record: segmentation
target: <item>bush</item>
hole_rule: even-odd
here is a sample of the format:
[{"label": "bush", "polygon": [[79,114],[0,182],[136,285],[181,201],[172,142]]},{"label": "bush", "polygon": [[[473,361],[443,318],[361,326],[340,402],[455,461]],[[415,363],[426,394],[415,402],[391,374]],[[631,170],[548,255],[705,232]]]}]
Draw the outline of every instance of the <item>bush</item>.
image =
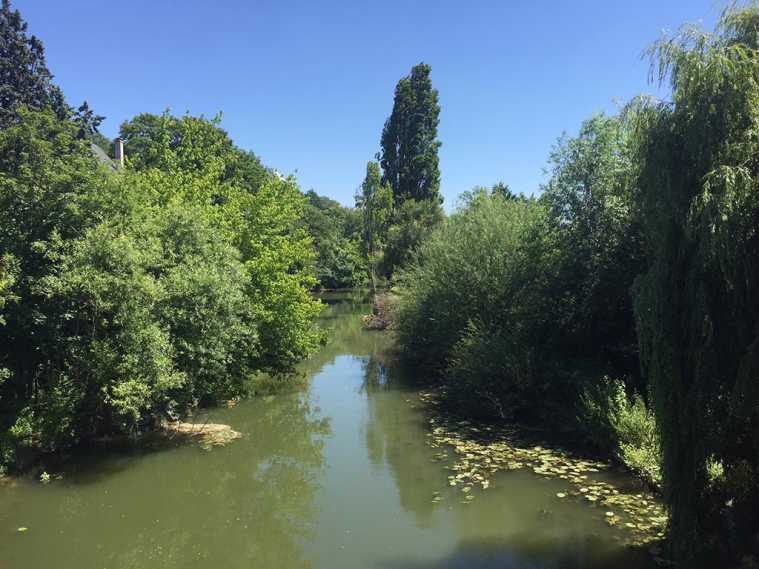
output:
[{"label": "bush", "polygon": [[528,411],[537,393],[544,393],[547,387],[545,369],[542,364],[550,347],[551,311],[557,300],[549,288],[556,269],[557,244],[555,232],[548,226],[546,209],[534,201],[513,200],[478,192],[422,244],[413,263],[399,278],[399,306],[396,325],[401,346],[407,356],[438,370],[456,395],[478,412],[503,416]]},{"label": "bush", "polygon": [[623,381],[606,378],[586,388],[580,400],[579,430],[585,434],[586,438],[601,450],[613,452],[621,462],[648,482],[659,487],[661,483],[661,454],[660,441],[654,415],[639,394],[629,396]]},{"label": "bush", "polygon": [[[308,294],[314,282],[309,270],[313,255],[300,221],[304,200],[293,180],[256,179],[256,187],[243,186],[239,176],[230,179],[224,161],[240,158],[232,145],[153,148],[159,166],[109,172],[94,160],[88,143],[76,139],[76,126],[44,112],[19,111],[20,122],[0,134],[0,317],[8,322],[0,330],[0,461],[13,464],[18,447],[53,451],[99,435],[134,434],[189,412],[194,406],[244,394],[256,374],[267,372],[278,378],[293,372],[294,364],[316,347],[321,336],[313,323],[321,305]],[[214,125],[199,119],[179,122],[189,141],[225,139],[222,130],[207,137],[189,135],[213,131]]]}]

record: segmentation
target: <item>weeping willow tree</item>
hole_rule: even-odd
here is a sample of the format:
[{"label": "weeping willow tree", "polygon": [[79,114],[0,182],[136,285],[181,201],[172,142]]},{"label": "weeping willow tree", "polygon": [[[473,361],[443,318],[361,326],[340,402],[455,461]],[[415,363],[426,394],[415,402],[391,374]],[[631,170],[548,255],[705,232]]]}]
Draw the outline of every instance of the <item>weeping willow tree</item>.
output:
[{"label": "weeping willow tree", "polygon": [[653,76],[669,84],[673,94],[670,102],[639,101],[631,116],[636,128],[640,194],[649,258],[648,270],[635,283],[636,316],[643,366],[651,384],[662,438],[665,496],[671,511],[671,541],[674,555],[682,560],[712,550],[723,559],[755,554],[759,543],[754,536],[759,520],[759,274],[759,18],[759,5],[725,10],[713,35],[688,27],[677,36],[661,40],[651,48]]}]

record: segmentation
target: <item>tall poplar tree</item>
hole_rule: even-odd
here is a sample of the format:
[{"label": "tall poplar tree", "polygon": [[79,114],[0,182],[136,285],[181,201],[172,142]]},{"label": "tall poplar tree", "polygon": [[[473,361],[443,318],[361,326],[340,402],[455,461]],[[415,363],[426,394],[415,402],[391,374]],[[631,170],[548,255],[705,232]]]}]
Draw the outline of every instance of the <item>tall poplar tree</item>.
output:
[{"label": "tall poplar tree", "polygon": [[437,138],[440,108],[438,101],[438,91],[433,89],[430,77],[431,67],[423,62],[412,68],[410,75],[402,78],[396,86],[392,113],[385,123],[381,138],[381,152],[377,155],[383,170],[383,183],[388,183],[392,186],[395,204],[398,205],[408,199],[423,200],[440,200],[439,194],[440,176],[438,158],[438,150],[441,144]]}]

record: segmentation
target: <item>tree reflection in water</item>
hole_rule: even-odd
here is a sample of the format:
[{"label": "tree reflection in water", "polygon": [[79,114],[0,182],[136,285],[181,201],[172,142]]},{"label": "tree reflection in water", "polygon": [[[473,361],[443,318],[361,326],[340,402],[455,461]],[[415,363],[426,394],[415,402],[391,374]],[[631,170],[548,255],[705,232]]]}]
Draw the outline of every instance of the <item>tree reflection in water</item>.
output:
[{"label": "tree reflection in water", "polygon": [[313,504],[325,466],[322,451],[324,437],[330,434],[330,423],[314,413],[304,395],[295,394],[251,402],[237,408],[214,411],[213,421],[233,424],[244,436],[230,446],[207,452],[193,446],[135,456],[83,457],[68,469],[64,478],[40,493],[38,484],[22,484],[0,498],[0,507],[9,517],[27,519],[29,539],[2,541],[3,559],[13,566],[36,567],[187,568],[228,567],[300,568],[311,566],[303,551],[303,544],[313,537],[317,513]]}]

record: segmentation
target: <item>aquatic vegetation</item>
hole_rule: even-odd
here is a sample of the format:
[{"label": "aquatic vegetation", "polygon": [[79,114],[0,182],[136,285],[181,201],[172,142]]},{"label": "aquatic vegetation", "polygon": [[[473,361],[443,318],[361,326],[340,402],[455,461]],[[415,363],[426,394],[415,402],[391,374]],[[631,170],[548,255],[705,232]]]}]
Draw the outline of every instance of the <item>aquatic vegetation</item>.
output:
[{"label": "aquatic vegetation", "polygon": [[[611,463],[582,457],[545,443],[536,445],[523,436],[516,427],[481,424],[455,418],[440,412],[440,391],[427,391],[419,393],[419,399],[430,409],[428,443],[432,447],[440,450],[433,459],[448,463],[444,467],[451,471],[448,477],[448,485],[460,491],[464,502],[469,502],[496,483],[495,475],[506,472],[527,469],[542,477],[566,481],[566,488],[554,495],[559,500],[576,500],[598,510],[599,521],[618,529],[622,543],[633,545],[645,545],[664,538],[668,518],[664,507],[652,493],[638,489],[631,491],[609,480],[609,475],[614,470]],[[432,500],[439,503],[441,497],[437,493]]]}]

